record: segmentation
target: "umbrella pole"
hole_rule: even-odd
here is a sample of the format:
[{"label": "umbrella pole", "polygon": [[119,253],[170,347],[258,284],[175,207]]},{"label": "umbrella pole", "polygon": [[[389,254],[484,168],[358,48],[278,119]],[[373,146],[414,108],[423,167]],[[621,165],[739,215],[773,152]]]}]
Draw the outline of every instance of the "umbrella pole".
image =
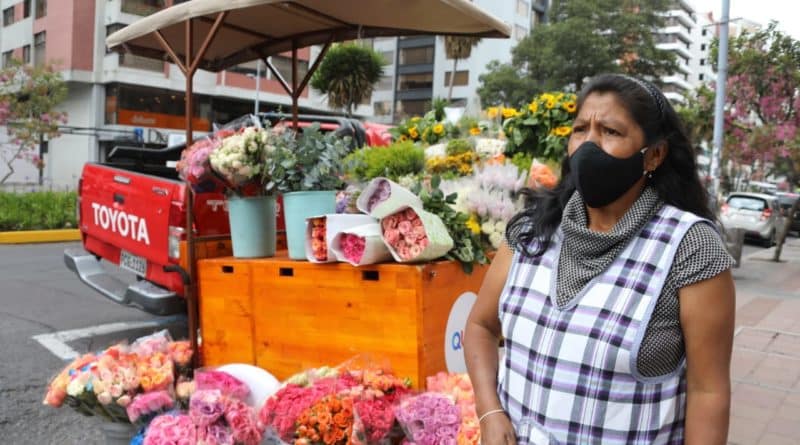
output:
[{"label": "umbrella pole", "polygon": [[299,117],[299,106],[298,104],[301,91],[298,91],[298,50],[296,41],[292,41],[292,116],[292,120],[295,131],[297,131],[299,127],[298,123]]}]

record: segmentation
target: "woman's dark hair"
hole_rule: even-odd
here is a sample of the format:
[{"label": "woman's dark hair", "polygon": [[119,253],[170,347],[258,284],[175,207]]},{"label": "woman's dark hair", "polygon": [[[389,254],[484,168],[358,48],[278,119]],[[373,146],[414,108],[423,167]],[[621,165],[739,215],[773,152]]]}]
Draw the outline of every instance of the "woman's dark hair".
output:
[{"label": "woman's dark hair", "polygon": [[[605,74],[593,77],[578,95],[578,112],[587,97],[592,93],[614,93],[636,122],[643,130],[647,146],[665,140],[668,147],[666,158],[647,181],[665,203],[713,221],[715,217],[709,206],[708,195],[698,175],[695,153],[679,117],[669,102],[657,88],[648,82],[627,76],[615,74]],[[528,255],[537,256],[543,254],[560,224],[564,208],[576,189],[570,173],[569,161],[566,157],[562,162],[561,181],[553,190],[523,190],[525,208],[510,220],[507,227],[506,237],[510,244]]]}]

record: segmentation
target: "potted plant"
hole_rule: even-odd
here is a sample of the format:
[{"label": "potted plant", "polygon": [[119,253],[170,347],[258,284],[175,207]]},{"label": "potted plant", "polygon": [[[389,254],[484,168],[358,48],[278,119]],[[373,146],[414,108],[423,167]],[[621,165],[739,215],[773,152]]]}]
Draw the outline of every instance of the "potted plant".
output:
[{"label": "potted plant", "polygon": [[269,129],[247,127],[221,140],[218,147],[209,155],[210,165],[216,174],[223,179],[227,189],[227,198],[233,253],[235,257],[249,258],[274,256],[276,248],[276,226],[275,193],[285,174],[284,165],[293,143],[292,136]]},{"label": "potted plant", "polygon": [[348,153],[347,141],[331,133],[323,134],[318,123],[314,123],[309,127],[304,129],[302,134],[297,139],[292,149],[281,163],[285,173],[283,180],[276,185],[283,194],[284,211],[289,259],[305,259],[305,219],[314,216],[335,213],[335,192],[343,186],[342,176],[343,160]]}]

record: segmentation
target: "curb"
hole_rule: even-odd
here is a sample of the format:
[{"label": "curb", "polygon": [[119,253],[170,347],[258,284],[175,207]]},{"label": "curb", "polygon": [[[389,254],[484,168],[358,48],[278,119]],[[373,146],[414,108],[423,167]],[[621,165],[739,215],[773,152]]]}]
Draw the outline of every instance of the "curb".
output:
[{"label": "curb", "polygon": [[72,241],[76,241],[81,240],[81,233],[79,229],[62,229],[58,230],[24,231],[0,232],[0,244],[16,244],[39,243],[46,243]]}]

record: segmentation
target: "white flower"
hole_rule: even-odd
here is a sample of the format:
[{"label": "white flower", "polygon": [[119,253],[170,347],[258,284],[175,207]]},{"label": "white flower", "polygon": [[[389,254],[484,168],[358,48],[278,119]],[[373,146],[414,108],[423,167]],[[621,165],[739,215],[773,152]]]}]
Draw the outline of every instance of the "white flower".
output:
[{"label": "white flower", "polygon": [[495,232],[490,235],[489,236],[489,240],[493,248],[498,249],[500,246],[504,238],[503,234],[499,232]]},{"label": "white flower", "polygon": [[488,158],[496,156],[505,152],[506,141],[501,140],[497,139],[485,138],[476,138],[476,151],[481,157]]},{"label": "white flower", "polygon": [[443,157],[447,156],[446,148],[446,144],[436,144],[430,146],[425,149],[425,158],[428,159],[436,157]]},{"label": "white flower", "polygon": [[494,233],[495,231],[495,224],[491,221],[487,221],[481,224],[481,231],[485,234],[490,235]]},{"label": "white flower", "polygon": [[501,220],[497,222],[495,226],[496,231],[502,234],[504,234],[506,230],[507,226],[507,222],[505,220]]},{"label": "white flower", "polygon": [[84,392],[84,390],[86,383],[86,378],[84,378],[85,373],[74,379],[67,385],[66,391],[68,395],[75,397],[79,395]]}]

